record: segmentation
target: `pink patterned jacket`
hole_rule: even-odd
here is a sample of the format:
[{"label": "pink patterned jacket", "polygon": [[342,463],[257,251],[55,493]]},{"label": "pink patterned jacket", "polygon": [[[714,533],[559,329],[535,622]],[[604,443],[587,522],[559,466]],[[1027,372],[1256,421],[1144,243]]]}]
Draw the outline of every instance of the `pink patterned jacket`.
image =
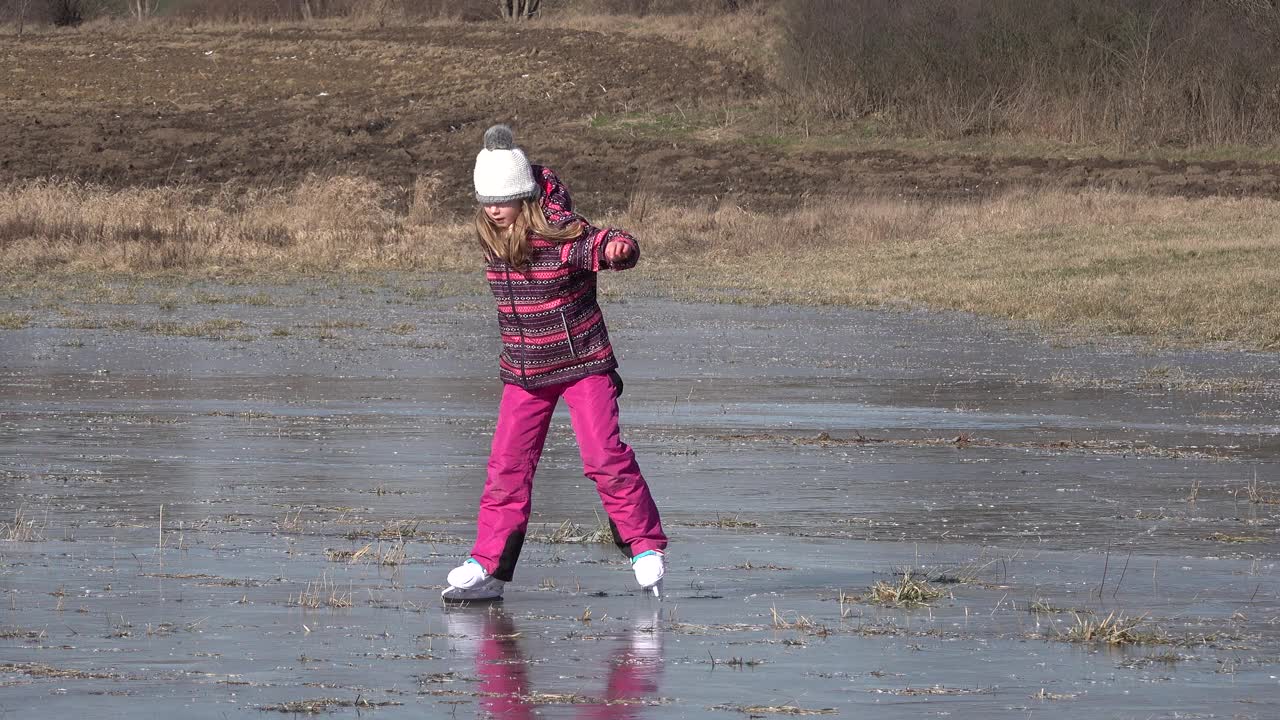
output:
[{"label": "pink patterned jacket", "polygon": [[[553,226],[562,228],[573,222],[583,222],[584,233],[573,242],[554,242],[530,233],[530,265],[520,270],[499,259],[486,267],[487,280],[497,301],[498,320],[503,346],[499,361],[502,381],[530,389],[571,382],[591,375],[611,372],[618,366],[597,299],[596,273],[605,267],[620,271],[634,266],[639,256],[639,245],[633,236],[616,228],[595,228],[574,212],[568,189],[551,169],[534,164],[533,173],[540,186],[542,211]],[[626,262],[609,265],[605,258],[605,246],[615,239],[631,244],[632,251]]]}]

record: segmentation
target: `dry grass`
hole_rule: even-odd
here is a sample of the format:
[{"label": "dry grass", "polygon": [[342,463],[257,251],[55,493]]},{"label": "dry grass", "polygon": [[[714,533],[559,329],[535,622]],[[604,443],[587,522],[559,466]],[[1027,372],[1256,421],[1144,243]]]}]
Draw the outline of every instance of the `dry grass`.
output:
[{"label": "dry grass", "polygon": [[[883,198],[819,198],[780,214],[752,213],[728,202],[706,207],[681,207],[637,195],[629,211],[598,220],[636,230],[645,245],[645,261],[635,275],[685,298],[828,304],[929,306],[1034,322],[1045,328],[1108,334],[1130,334],[1197,343],[1225,341],[1256,348],[1280,348],[1280,202],[1261,199],[1184,199],[1105,191],[1023,190],[975,201],[933,202]],[[179,188],[111,190],[72,183],[22,182],[0,192],[0,264],[13,270],[46,274],[53,270],[144,273],[175,269],[195,274],[232,268],[242,271],[476,270],[479,265],[465,223],[416,224],[393,210],[387,191],[372,181],[348,176],[311,180],[302,187],[203,201],[194,190]],[[1144,382],[1183,387],[1190,381],[1157,367]]]},{"label": "dry grass", "polygon": [[15,512],[14,518],[11,523],[0,523],[0,540],[15,542],[42,542],[45,538],[45,530],[47,526],[47,518],[40,521],[25,514],[25,508],[20,506]]},{"label": "dry grass", "polygon": [[984,688],[958,688],[936,685],[927,687],[912,687],[884,689],[873,689],[868,692],[911,697],[918,696],[959,696],[985,694],[994,694],[996,690],[992,687]]},{"label": "dry grass", "polygon": [[1264,536],[1248,535],[1241,535],[1217,531],[1205,536],[1204,540],[1208,541],[1235,544],[1239,544],[1257,542],[1264,542],[1270,539]]},{"label": "dry grass", "polygon": [[1256,475],[1244,488],[1244,492],[1252,504],[1276,505],[1280,505],[1280,492],[1260,483]]},{"label": "dry grass", "polygon": [[[520,702],[529,705],[539,706],[546,705],[593,705],[614,707],[621,706],[655,706],[669,704],[670,700],[663,698],[616,698],[608,699],[573,693],[530,692],[532,693],[517,695]],[[463,693],[483,696],[485,693]]]},{"label": "dry grass", "polygon": [[354,551],[333,549],[326,549],[325,554],[327,559],[332,562],[342,562],[351,564],[364,563],[386,566],[398,566],[404,563],[407,556],[405,542],[402,540],[384,547],[380,540],[376,546],[371,542]]},{"label": "dry grass", "polygon": [[[1013,192],[974,202],[931,203],[890,199],[824,199],[776,217],[748,212],[731,205],[694,210],[657,206],[637,229],[648,242],[650,271],[679,287],[690,283],[743,291],[748,299],[860,305],[881,304],[923,305],[1031,321],[1048,328],[1144,335],[1201,342],[1232,341],[1263,348],[1280,348],[1280,239],[1272,230],[1280,215],[1280,203],[1262,200],[1156,198],[1117,191],[1066,192],[1046,190]],[[688,270],[709,265],[722,271],[711,275]]]},{"label": "dry grass", "polygon": [[28,630],[15,627],[0,627],[0,640],[22,640],[28,642],[37,642],[47,637],[47,633],[44,629],[38,630]]},{"label": "dry grass", "polygon": [[[1027,0],[979,3],[949,0],[793,0],[785,4],[786,41],[779,46],[785,92],[810,113],[846,122],[867,117],[894,132],[950,137],[1020,135],[1067,143],[1094,140],[1125,147],[1166,143],[1185,147],[1236,144],[1271,145],[1278,134],[1276,96],[1265,89],[1280,60],[1275,40],[1280,14],[1271,2],[1168,0],[1153,4],[1145,0]],[[1221,52],[1226,43],[1232,48],[1228,59]]]},{"label": "dry grass", "polygon": [[756,564],[749,561],[733,566],[733,569],[748,571],[764,570],[779,571],[787,571],[793,568],[778,565],[773,563]]},{"label": "dry grass", "polygon": [[399,706],[404,704],[396,701],[373,701],[358,696],[354,699],[322,698],[287,702],[261,706],[257,709],[266,712],[276,712],[294,715],[305,715],[330,714],[340,708],[371,709],[389,706]]},{"label": "dry grass", "polygon": [[417,326],[410,323],[396,323],[386,328],[386,331],[392,334],[399,335],[408,335],[417,331]]},{"label": "dry grass", "polygon": [[713,527],[722,529],[753,528],[759,527],[759,523],[752,521],[740,519],[738,515],[722,515],[717,513],[715,520],[696,520],[685,523],[691,527]]},{"label": "dry grass", "polygon": [[[275,521],[278,532],[287,533],[300,533],[304,531],[305,523],[301,517],[302,509],[291,512],[286,510],[282,517]],[[246,416],[251,419],[257,416],[250,410]]]},{"label": "dry grass", "polygon": [[877,604],[896,607],[916,607],[925,606],[942,597],[944,592],[932,586],[925,577],[915,575],[908,570],[903,572],[897,582],[891,583],[880,581],[870,588],[867,597]]},{"label": "dry grass", "polygon": [[1099,618],[1073,613],[1076,622],[1063,633],[1059,633],[1061,637],[1071,642],[1088,643],[1099,643],[1109,645],[1126,645],[1164,642],[1163,636],[1157,632],[1141,629],[1145,622],[1145,615],[1127,618],[1123,613],[1113,612],[1103,618]]},{"label": "dry grass", "polygon": [[1056,606],[1051,600],[1043,599],[1036,599],[1027,604],[1027,611],[1036,614],[1059,614],[1072,613],[1077,615],[1086,614],[1092,614],[1092,611],[1081,609]]},{"label": "dry grass", "polygon": [[711,655],[710,658],[710,664],[714,667],[722,665],[738,669],[753,668],[765,664],[765,660],[754,658],[743,658],[735,656],[728,659],[718,659]]},{"label": "dry grass", "polygon": [[587,528],[567,520],[563,522],[553,530],[547,531],[545,525],[542,532],[529,534],[528,539],[532,541],[554,544],[610,544],[614,542],[611,530],[606,522],[597,516],[597,524],[595,528]]},{"label": "dry grass", "polygon": [[1144,668],[1155,664],[1168,665],[1173,665],[1192,658],[1192,656],[1183,655],[1172,651],[1161,652],[1134,657],[1127,657],[1118,662],[1118,667],[1130,669]]},{"label": "dry grass", "polygon": [[748,706],[723,704],[713,706],[709,709],[735,711],[750,716],[775,715],[801,716],[824,715],[835,715],[839,712],[834,708],[826,708],[808,709],[793,705],[767,706],[752,705]]},{"label": "dry grass", "polygon": [[76,670],[63,669],[37,663],[0,663],[0,673],[14,673],[23,674],[35,678],[72,679],[117,679],[119,676],[113,674]]},{"label": "dry grass", "polygon": [[393,541],[401,544],[411,540],[416,540],[429,543],[458,543],[463,541],[459,538],[435,531],[421,529],[422,521],[414,519],[390,521],[375,529],[363,528],[344,533],[343,537],[352,540],[356,540],[368,538],[379,540]]},{"label": "dry grass", "polygon": [[317,609],[325,607],[341,609],[353,607],[352,594],[349,587],[345,593],[331,580],[327,574],[323,574],[320,580],[307,583],[304,589],[296,597],[290,596],[289,604],[309,609]]},{"label": "dry grass", "polygon": [[10,312],[4,312],[0,314],[0,329],[10,330],[25,329],[30,323],[31,318],[29,314]]},{"label": "dry grass", "polygon": [[811,618],[792,611],[780,611],[775,607],[771,607],[772,625],[773,629],[788,630],[797,630],[820,636],[826,636],[830,634],[830,630],[826,625],[816,622]]},{"label": "dry grass", "polygon": [[[245,325],[242,321],[223,318],[219,318],[192,324],[182,324],[170,322],[158,322],[141,325],[139,329],[145,332],[165,336],[218,339],[228,339],[232,337],[240,337],[231,334]],[[127,326],[115,329],[129,329]]]},{"label": "dry grass", "polygon": [[32,181],[0,189],[0,256],[7,267],[46,271],[53,269],[146,272],[223,268],[307,271],[397,268],[454,269],[477,266],[463,224],[418,225],[386,208],[393,204],[390,190],[369,179],[339,176],[311,179],[292,189],[266,189],[206,198],[195,188],[177,186],[115,190],[73,182]]}]

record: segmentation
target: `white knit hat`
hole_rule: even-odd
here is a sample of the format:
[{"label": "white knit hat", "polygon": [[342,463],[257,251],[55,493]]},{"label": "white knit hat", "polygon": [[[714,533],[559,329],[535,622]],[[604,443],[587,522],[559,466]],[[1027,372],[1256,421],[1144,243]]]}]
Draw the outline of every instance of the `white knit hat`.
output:
[{"label": "white knit hat", "polygon": [[484,148],[478,153],[474,170],[475,199],[482,204],[496,204],[524,198],[537,198],[540,189],[535,181],[529,161],[522,150],[515,146],[513,132],[508,126],[500,124],[491,127],[484,133]]}]

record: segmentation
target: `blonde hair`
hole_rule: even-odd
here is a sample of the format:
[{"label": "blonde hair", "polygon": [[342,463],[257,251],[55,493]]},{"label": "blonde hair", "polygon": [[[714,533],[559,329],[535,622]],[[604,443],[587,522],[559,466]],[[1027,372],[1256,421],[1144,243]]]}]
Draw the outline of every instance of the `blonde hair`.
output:
[{"label": "blonde hair", "polygon": [[575,221],[563,228],[556,228],[546,220],[537,199],[521,199],[520,211],[510,227],[504,228],[497,226],[482,207],[477,208],[475,223],[478,239],[487,261],[492,263],[500,259],[515,268],[527,267],[529,260],[529,245],[528,236],[530,231],[542,238],[556,242],[568,242],[578,239],[583,233],[583,224]]}]

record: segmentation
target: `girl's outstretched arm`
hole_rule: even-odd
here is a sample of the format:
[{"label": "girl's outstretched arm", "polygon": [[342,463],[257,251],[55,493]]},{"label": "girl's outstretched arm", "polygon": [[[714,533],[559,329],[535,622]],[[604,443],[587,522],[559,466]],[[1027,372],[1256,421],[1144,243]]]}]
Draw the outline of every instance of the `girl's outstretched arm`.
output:
[{"label": "girl's outstretched arm", "polygon": [[639,244],[631,234],[616,228],[599,228],[592,225],[574,211],[572,200],[567,187],[550,168],[540,166],[535,168],[535,173],[541,186],[541,205],[548,222],[559,229],[576,222],[582,224],[583,234],[579,239],[564,244],[561,251],[562,261],[592,272],[603,269],[624,270],[635,266],[639,258]]}]

